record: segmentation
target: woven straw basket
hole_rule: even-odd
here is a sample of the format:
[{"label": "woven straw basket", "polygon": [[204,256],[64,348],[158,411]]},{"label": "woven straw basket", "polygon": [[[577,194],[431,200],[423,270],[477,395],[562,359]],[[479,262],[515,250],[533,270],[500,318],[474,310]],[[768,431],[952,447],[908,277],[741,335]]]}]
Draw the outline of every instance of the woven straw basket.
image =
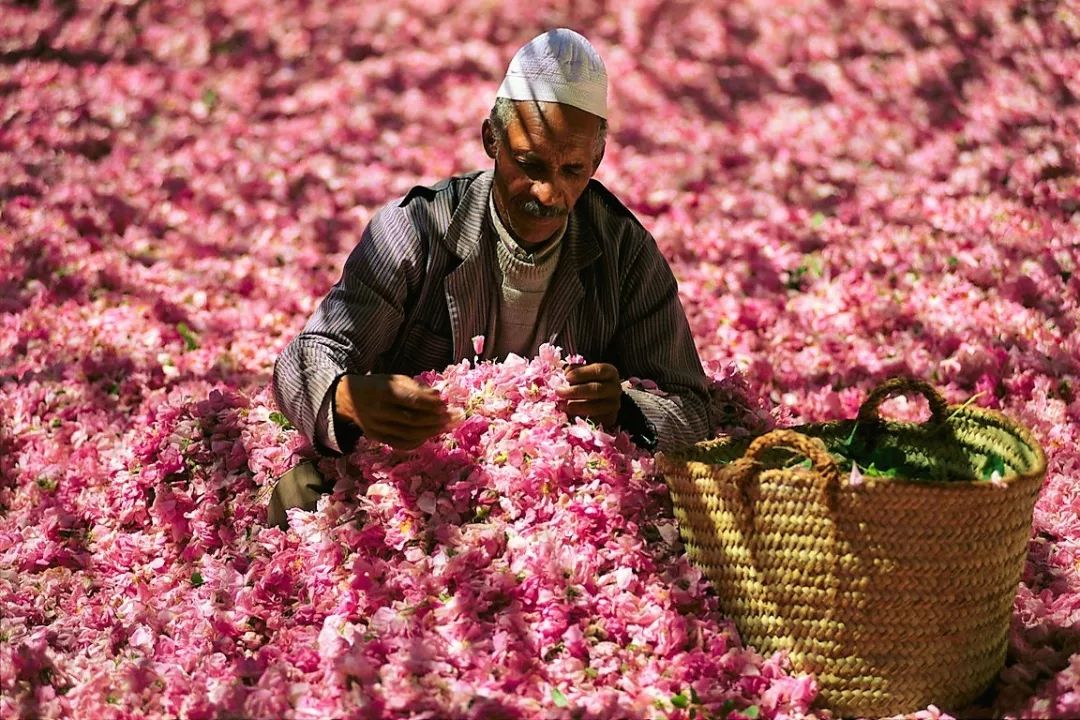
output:
[{"label": "woven straw basket", "polygon": [[[668,482],[688,555],[713,583],[723,612],[735,621],[745,641],[765,653],[786,648],[796,670],[815,674],[820,688],[819,705],[843,716],[879,716],[910,712],[932,704],[956,710],[971,702],[991,684],[1004,663],[1011,610],[1026,555],[1034,505],[1046,467],[1045,455],[1029,431],[996,412],[965,406],[949,406],[933,388],[917,380],[892,380],[873,390],[856,419],[775,431],[753,439],[717,439],[658,457],[658,466]],[[830,452],[854,448],[897,460],[904,473],[898,478],[867,477],[855,484]],[[878,414],[879,403],[895,393],[921,392],[930,402],[932,418],[924,424],[883,421]]]}]

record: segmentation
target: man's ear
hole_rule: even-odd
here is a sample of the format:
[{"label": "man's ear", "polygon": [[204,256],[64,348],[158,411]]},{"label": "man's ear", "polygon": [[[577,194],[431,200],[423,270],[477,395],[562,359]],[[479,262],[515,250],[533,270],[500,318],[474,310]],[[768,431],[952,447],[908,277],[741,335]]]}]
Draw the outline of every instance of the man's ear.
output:
[{"label": "man's ear", "polygon": [[606,149],[606,140],[601,146],[595,158],[593,172],[594,175],[599,167],[604,157]]},{"label": "man's ear", "polygon": [[495,129],[490,119],[483,120],[482,129],[482,139],[485,151],[489,158],[495,159],[497,152],[497,139]]}]

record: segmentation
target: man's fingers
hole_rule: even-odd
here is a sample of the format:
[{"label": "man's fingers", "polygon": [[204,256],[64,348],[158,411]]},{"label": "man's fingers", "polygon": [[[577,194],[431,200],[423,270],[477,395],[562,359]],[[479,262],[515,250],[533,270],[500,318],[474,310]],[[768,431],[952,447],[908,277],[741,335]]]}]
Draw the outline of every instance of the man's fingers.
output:
[{"label": "man's fingers", "polygon": [[392,428],[395,433],[406,431],[432,435],[442,431],[451,424],[453,417],[448,411],[430,412],[415,411],[387,405],[374,408],[368,414],[368,423],[376,427],[383,427]]},{"label": "man's fingers", "polygon": [[402,395],[396,395],[391,397],[391,402],[398,407],[423,413],[426,412],[432,412],[443,411],[446,407],[445,403],[436,391],[430,389],[428,392],[410,391]]},{"label": "man's fingers", "polygon": [[390,434],[373,438],[390,446],[397,450],[413,450],[423,444],[424,439],[408,439]]},{"label": "man's fingers", "polygon": [[597,400],[617,402],[621,394],[621,386],[616,367],[606,363],[594,363],[588,365],[580,366],[567,371],[566,377],[570,385],[559,389],[558,393],[565,401],[590,401]]},{"label": "man's fingers", "polygon": [[614,381],[618,381],[618,371],[613,365],[606,363],[594,363],[575,367],[566,372],[567,381],[572,385],[577,385],[586,383],[599,382],[604,383]]},{"label": "man's fingers", "polygon": [[417,408],[407,407],[390,402],[386,402],[374,405],[370,408],[369,415],[373,417],[392,420],[406,424],[416,425],[448,420],[451,416],[450,410],[444,405],[433,408]]},{"label": "man's fingers", "polygon": [[568,405],[566,411],[569,418],[582,417],[611,430],[616,424],[618,417],[618,404],[597,401],[591,402],[577,401]]},{"label": "man's fingers", "polygon": [[559,389],[558,393],[564,402],[564,409],[569,417],[583,417],[605,426],[613,425],[616,421],[621,404],[622,389],[617,368],[607,363],[593,363],[568,369],[566,376],[569,385]]},{"label": "man's fingers", "polygon": [[336,390],[337,412],[358,425],[369,438],[386,443],[398,449],[413,449],[429,438],[447,430],[456,419],[436,390],[421,384],[406,375],[348,375],[345,383]]},{"label": "man's fingers", "polygon": [[399,407],[419,411],[432,411],[445,410],[445,403],[437,391],[432,388],[424,386],[412,379],[405,376],[394,376],[389,386],[390,393],[389,402]]},{"label": "man's fingers", "polygon": [[378,423],[365,432],[370,438],[393,446],[400,449],[411,449],[417,447],[427,440],[440,432],[441,428],[429,428],[421,429],[389,423]]},{"label": "man's fingers", "polygon": [[621,386],[616,383],[589,382],[570,386],[560,390],[559,395],[566,400],[587,400],[617,398],[621,393]]},{"label": "man's fingers", "polygon": [[403,437],[420,437],[425,438],[441,433],[448,427],[450,422],[449,418],[438,418],[428,419],[422,422],[390,417],[392,418],[380,418],[379,428],[384,428],[392,434]]}]

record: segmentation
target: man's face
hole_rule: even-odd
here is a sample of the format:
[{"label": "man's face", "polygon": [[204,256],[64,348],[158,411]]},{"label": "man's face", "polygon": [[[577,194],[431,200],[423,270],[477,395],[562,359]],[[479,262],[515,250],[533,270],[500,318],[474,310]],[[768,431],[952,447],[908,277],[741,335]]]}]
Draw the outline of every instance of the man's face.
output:
[{"label": "man's face", "polygon": [[507,125],[505,138],[486,120],[483,127],[484,144],[489,156],[495,159],[494,189],[496,205],[502,219],[517,238],[528,245],[541,244],[559,230],[599,164],[600,157],[597,142],[600,118],[574,107],[550,102],[520,102],[514,102],[516,117]]}]

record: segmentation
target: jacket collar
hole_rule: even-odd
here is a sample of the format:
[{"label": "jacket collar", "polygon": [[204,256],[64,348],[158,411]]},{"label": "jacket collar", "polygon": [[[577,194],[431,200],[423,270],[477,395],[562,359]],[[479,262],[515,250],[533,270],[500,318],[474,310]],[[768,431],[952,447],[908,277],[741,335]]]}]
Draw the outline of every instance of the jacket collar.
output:
[{"label": "jacket collar", "polygon": [[[442,240],[447,249],[461,260],[466,260],[479,250],[486,220],[488,201],[493,186],[493,171],[489,170],[478,175],[467,189],[454,212],[447,230]],[[595,261],[602,254],[600,245],[595,237],[594,224],[591,217],[595,200],[592,196],[591,188],[587,188],[570,214],[564,238],[562,253],[573,258],[570,266],[580,270]]]}]

